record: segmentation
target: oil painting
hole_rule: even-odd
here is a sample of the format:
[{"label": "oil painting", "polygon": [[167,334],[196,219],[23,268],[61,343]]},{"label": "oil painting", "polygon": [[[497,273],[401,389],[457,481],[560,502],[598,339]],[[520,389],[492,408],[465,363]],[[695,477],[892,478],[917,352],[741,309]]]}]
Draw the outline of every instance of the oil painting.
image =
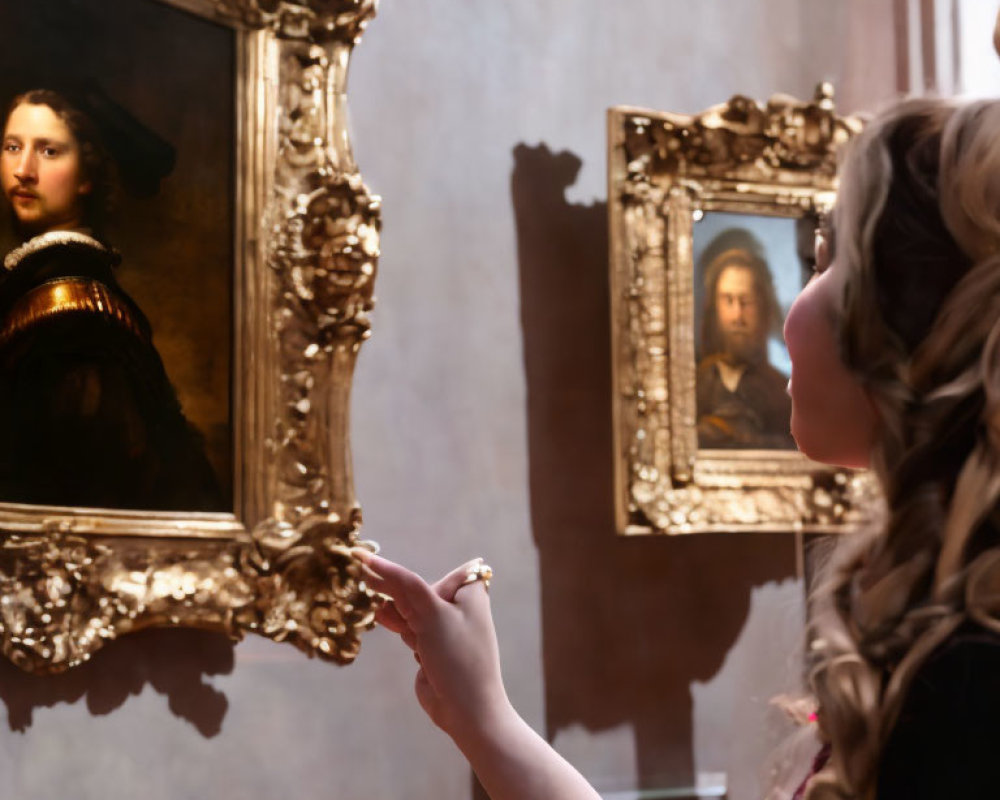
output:
[{"label": "oil painting", "polygon": [[355,163],[347,123],[346,82],[350,54],[376,11],[376,0],[359,0],[348,7],[253,0],[53,0],[43,3],[6,3],[0,39],[0,100],[3,116],[0,211],[0,493],[0,651],[17,665],[35,673],[57,673],[81,663],[117,636],[155,626],[196,626],[238,638],[253,632],[342,665],[353,660],[380,600],[364,581],[354,547],[363,547],[347,429],[354,365],[369,330],[381,224],[380,199],[368,190]]},{"label": "oil painting", "polygon": [[810,217],[790,218],[711,212],[695,215],[692,240],[694,273],[694,322],[696,337],[696,392],[698,440],[701,448],[792,449],[794,445],[789,430],[790,400],[786,389],[791,366],[781,333],[785,313],[809,276],[798,246],[800,238],[811,249],[813,222]]},{"label": "oil painting", "polygon": [[830,84],[820,84],[812,100],[802,101],[780,94],[762,103],[741,95],[694,115],[627,107],[612,108],[608,115],[610,262],[616,527],[622,535],[770,531],[839,532],[865,523],[877,493],[871,475],[814,463],[796,450],[790,431],[789,358],[782,342],[782,327],[789,305],[811,274],[814,234],[835,200],[837,151],[862,128],[858,119],[836,115]]},{"label": "oil painting", "polygon": [[11,4],[5,11],[9,32],[0,49],[0,101],[4,110],[3,175],[4,264],[0,302],[0,501],[62,506],[182,511],[233,511],[233,434],[231,392],[234,254],[234,94],[235,40],[233,30],[168,6],[151,2],[108,3],[97,0],[55,0],[44,3]]}]

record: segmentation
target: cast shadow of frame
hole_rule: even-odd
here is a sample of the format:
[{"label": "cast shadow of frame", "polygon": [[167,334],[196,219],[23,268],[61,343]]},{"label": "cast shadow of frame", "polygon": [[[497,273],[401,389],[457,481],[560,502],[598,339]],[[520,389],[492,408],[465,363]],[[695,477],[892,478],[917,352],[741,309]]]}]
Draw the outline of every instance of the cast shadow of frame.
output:
[{"label": "cast shadow of frame", "polygon": [[190,629],[158,629],[132,634],[110,643],[86,663],[61,674],[48,676],[25,673],[5,658],[0,658],[0,698],[6,706],[10,731],[23,732],[32,726],[35,710],[63,703],[72,704],[84,699],[91,714],[97,716],[109,714],[124,705],[129,696],[140,694],[146,685],[166,697],[170,711],[193,726],[203,737],[210,738],[219,733],[229,705],[225,695],[205,681],[206,676],[231,673],[234,662],[234,643],[222,634]]},{"label": "cast shadow of frame", "polygon": [[747,619],[752,588],[795,575],[794,537],[786,534],[717,535],[680,537],[618,537],[614,524],[607,209],[603,201],[585,205],[568,202],[565,195],[583,164],[575,154],[521,144],[514,148],[511,187],[517,234],[521,309],[527,389],[531,518],[540,561],[547,739],[574,724],[596,732],[629,723],[634,729],[639,789],[690,786],[694,783],[691,683],[708,680],[718,671]]}]

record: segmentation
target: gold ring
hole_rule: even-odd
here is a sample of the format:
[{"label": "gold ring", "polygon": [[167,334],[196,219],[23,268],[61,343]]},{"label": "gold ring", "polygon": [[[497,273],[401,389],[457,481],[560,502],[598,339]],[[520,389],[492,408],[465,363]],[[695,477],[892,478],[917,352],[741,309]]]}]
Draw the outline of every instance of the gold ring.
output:
[{"label": "gold ring", "polygon": [[493,575],[493,571],[491,567],[480,559],[474,565],[469,568],[461,585],[463,586],[471,584],[477,581],[482,581],[485,587],[488,591]]}]

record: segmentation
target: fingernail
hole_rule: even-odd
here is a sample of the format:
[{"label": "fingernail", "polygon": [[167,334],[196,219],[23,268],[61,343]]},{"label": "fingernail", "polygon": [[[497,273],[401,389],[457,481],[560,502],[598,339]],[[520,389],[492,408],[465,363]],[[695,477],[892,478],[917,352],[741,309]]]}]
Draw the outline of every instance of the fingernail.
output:
[{"label": "fingernail", "polygon": [[373,551],[364,547],[358,546],[353,546],[350,551],[352,556],[363,564],[367,565],[371,560],[374,555]]}]

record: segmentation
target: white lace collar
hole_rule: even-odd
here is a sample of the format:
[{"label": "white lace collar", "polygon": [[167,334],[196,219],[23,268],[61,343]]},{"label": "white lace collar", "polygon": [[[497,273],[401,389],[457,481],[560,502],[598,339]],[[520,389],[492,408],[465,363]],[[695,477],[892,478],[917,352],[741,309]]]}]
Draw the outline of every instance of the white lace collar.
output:
[{"label": "white lace collar", "polygon": [[64,244],[82,244],[104,252],[111,252],[106,246],[88,234],[77,231],[66,231],[58,230],[44,233],[34,237],[8,253],[4,259],[3,265],[6,270],[11,271],[25,258],[52,246]]}]

